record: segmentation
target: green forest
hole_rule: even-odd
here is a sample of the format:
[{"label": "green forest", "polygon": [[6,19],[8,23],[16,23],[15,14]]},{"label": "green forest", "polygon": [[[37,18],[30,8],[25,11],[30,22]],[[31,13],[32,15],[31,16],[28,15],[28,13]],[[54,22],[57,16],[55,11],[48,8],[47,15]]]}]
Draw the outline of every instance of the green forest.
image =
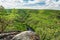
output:
[{"label": "green forest", "polygon": [[28,30],[26,28],[29,26],[25,26],[28,25],[30,26],[28,27],[30,27],[33,28],[36,33],[40,36],[40,40],[60,40],[60,10],[42,10],[28,9],[4,9],[4,7],[0,7],[0,33],[6,31],[12,31],[19,30],[24,31]]}]

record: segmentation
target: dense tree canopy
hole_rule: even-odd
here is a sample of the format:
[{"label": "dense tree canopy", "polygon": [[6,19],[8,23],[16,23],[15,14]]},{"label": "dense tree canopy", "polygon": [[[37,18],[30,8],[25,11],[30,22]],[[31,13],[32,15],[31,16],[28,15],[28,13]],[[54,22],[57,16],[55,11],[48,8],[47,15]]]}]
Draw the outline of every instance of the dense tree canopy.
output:
[{"label": "dense tree canopy", "polygon": [[[21,31],[24,31],[27,30],[27,27],[30,27],[33,28],[35,32],[40,35],[41,38],[41,40],[60,40],[60,10],[30,10],[30,9],[4,9],[4,8],[1,9],[0,7],[0,29],[2,33],[2,31],[22,30]],[[26,26],[29,25],[29,26]],[[1,11],[2,10],[2,11]],[[27,24],[27,25],[26,24]],[[2,28],[2,29],[1,29]],[[2,30],[3,29],[3,30]]]}]

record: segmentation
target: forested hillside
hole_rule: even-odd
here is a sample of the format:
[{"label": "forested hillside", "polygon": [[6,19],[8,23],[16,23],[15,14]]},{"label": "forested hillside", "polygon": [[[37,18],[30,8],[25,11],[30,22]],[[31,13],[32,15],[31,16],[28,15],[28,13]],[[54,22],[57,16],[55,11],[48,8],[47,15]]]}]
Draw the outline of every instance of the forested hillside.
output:
[{"label": "forested hillside", "polygon": [[40,35],[40,39],[43,40],[60,40],[60,10],[39,10],[25,9],[8,9],[0,8],[0,32],[8,31],[12,31],[19,30],[23,31],[27,30],[27,27],[32,27],[30,28],[34,29],[35,32]]}]

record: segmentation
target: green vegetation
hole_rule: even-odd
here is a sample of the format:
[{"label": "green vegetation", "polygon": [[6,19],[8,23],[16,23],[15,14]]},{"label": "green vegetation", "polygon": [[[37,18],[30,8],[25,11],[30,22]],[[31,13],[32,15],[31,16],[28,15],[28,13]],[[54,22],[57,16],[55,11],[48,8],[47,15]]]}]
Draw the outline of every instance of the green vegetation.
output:
[{"label": "green vegetation", "polygon": [[[60,40],[60,10],[37,10],[23,9],[1,9],[0,7],[0,32],[7,31],[18,30],[25,31],[26,30],[26,26],[23,24],[27,24],[34,29],[36,33],[40,35],[40,39],[43,40]],[[2,11],[1,12],[1,10],[2,10]]]}]

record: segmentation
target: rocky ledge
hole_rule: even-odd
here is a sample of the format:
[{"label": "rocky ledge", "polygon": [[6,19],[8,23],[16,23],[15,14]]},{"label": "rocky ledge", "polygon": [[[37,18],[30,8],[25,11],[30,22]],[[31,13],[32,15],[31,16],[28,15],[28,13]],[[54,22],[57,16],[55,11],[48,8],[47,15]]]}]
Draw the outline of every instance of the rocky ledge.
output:
[{"label": "rocky ledge", "polygon": [[11,40],[40,40],[40,38],[35,32],[29,31],[26,31],[22,32],[14,36]]}]

